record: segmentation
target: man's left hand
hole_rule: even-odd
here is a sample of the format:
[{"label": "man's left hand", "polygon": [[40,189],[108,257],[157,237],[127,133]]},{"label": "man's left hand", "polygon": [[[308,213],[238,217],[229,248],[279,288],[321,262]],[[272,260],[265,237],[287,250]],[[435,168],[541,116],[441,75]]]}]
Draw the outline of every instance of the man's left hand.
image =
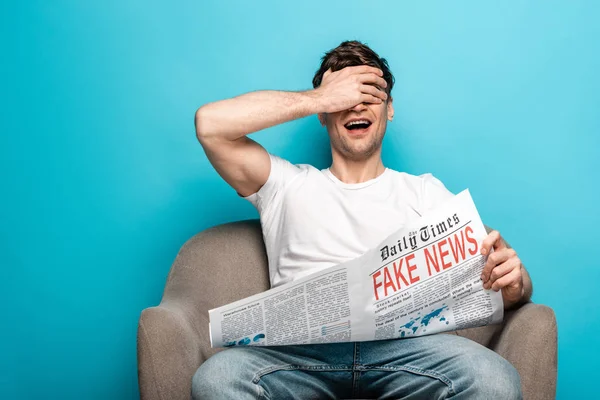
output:
[{"label": "man's left hand", "polygon": [[[507,247],[499,232],[497,231],[491,231],[482,243],[481,255],[488,256],[482,273],[481,278],[485,289],[491,289],[497,291],[501,289],[505,307],[520,301],[524,295],[524,291],[522,269],[522,264],[515,250]],[[490,254],[492,249],[495,250]]]}]

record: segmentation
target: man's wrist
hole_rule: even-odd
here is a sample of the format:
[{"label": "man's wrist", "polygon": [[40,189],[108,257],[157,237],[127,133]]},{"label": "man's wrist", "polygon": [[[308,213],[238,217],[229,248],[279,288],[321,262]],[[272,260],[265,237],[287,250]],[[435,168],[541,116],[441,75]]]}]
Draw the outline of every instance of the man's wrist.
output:
[{"label": "man's wrist", "polygon": [[521,297],[518,299],[514,299],[510,300],[506,298],[503,295],[503,302],[504,308],[505,310],[509,310],[517,308],[528,301],[530,299],[526,298],[525,293],[522,293]]},{"label": "man's wrist", "polygon": [[322,100],[322,95],[318,88],[310,90],[301,92],[298,93],[304,98],[305,109],[308,114],[317,114],[325,112]]}]

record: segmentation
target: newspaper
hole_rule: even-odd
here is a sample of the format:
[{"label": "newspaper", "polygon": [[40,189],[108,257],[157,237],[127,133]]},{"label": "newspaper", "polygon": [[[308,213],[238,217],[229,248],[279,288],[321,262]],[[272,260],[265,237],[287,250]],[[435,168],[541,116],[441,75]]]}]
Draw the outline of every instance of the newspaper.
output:
[{"label": "newspaper", "polygon": [[266,346],[380,340],[412,337],[497,323],[503,320],[503,300],[500,292],[484,289],[480,277],[486,258],[480,254],[480,247],[486,232],[469,192],[465,190],[430,212],[403,227],[383,241],[380,245],[357,258],[258,294],[209,311],[211,347],[224,347],[251,345]]}]

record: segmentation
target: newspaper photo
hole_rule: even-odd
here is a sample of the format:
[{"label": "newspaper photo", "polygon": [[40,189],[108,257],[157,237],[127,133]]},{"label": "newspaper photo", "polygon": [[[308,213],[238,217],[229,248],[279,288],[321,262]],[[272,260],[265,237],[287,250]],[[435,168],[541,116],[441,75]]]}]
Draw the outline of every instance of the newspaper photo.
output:
[{"label": "newspaper photo", "polygon": [[212,347],[293,345],[406,338],[497,323],[503,320],[503,302],[501,292],[485,289],[480,278],[486,259],[480,254],[481,244],[487,234],[468,189],[423,216],[414,220],[391,235],[378,246],[357,258],[261,293],[209,311],[210,323],[210,338]]}]

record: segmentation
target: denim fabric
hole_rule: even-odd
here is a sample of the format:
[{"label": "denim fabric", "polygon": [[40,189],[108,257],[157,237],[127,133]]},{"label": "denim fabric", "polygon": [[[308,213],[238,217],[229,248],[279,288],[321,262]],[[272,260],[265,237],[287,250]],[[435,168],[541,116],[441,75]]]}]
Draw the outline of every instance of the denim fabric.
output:
[{"label": "denim fabric", "polygon": [[471,340],[454,335],[440,334],[406,339],[368,342],[272,347],[242,347],[227,349],[208,359],[195,373],[192,383],[192,399],[328,399],[352,398],[367,399],[522,399],[520,378],[515,368],[507,361],[491,350]]}]

